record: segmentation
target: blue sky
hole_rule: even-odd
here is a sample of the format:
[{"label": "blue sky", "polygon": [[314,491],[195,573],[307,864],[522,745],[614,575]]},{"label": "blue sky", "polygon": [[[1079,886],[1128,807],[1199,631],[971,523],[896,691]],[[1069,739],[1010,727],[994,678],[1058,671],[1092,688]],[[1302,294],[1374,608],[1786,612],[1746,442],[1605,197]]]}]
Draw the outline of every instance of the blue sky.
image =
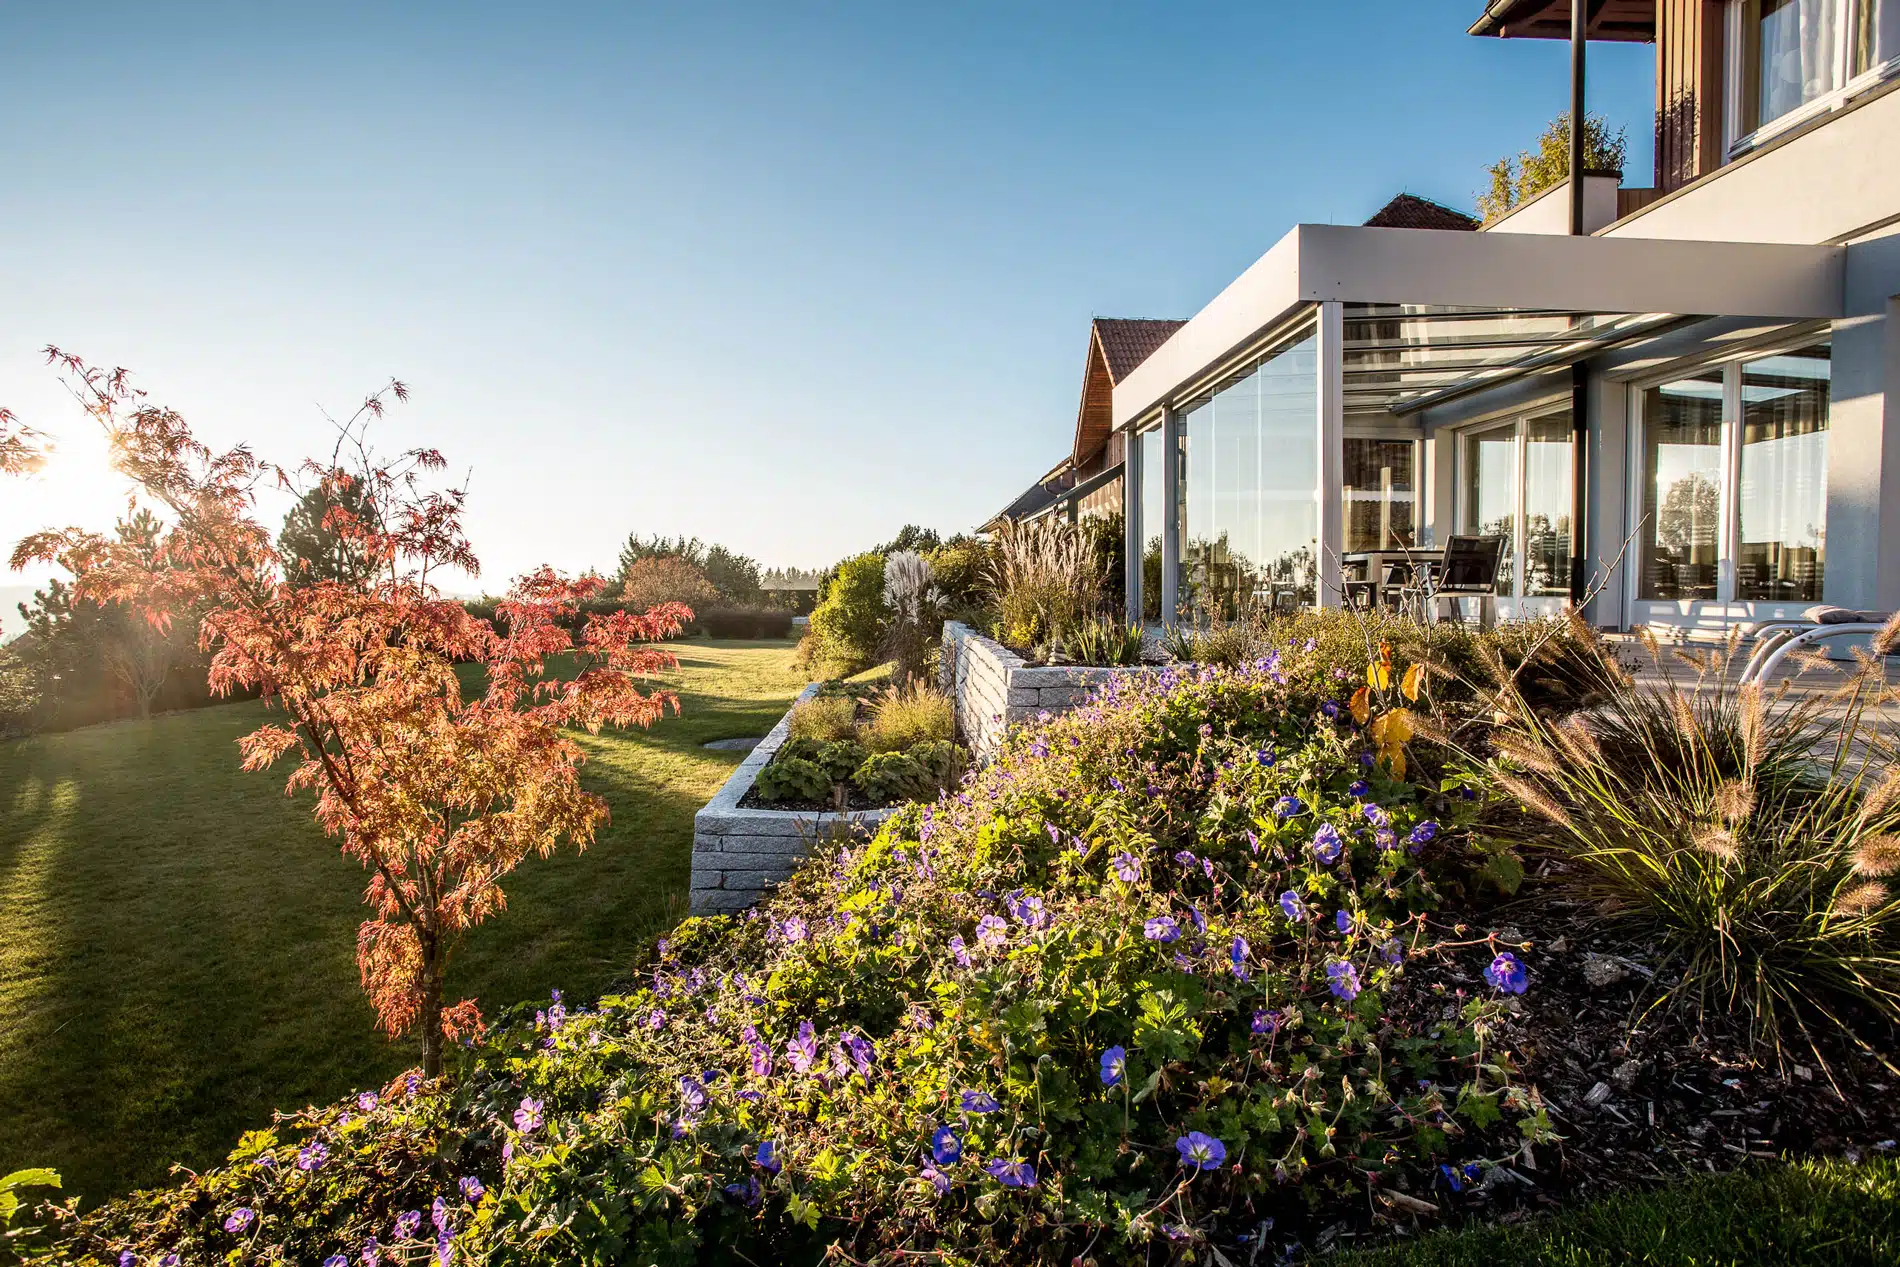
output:
[{"label": "blue sky", "polygon": [[[628,531],[699,534],[780,565],[824,565],[916,521],[947,531],[974,526],[1060,457],[1071,438],[1090,316],[1189,316],[1297,221],[1359,222],[1401,189],[1469,208],[1491,160],[1524,147],[1567,102],[1567,51],[1561,44],[1466,37],[1482,0],[1107,4],[720,4],[303,6],[7,6],[0,30],[0,401],[61,440],[49,472],[0,496],[0,538],[56,522],[108,523],[125,493],[35,350],[49,342],[136,372],[155,398],[180,409],[215,443],[242,440],[286,462],[327,445],[319,405],[341,411],[392,375],[415,393],[379,430],[388,446],[439,446],[470,480],[472,534],[490,587],[541,561],[607,568]],[[1632,183],[1649,183],[1653,50],[1595,45],[1592,107],[1630,130]]]}]

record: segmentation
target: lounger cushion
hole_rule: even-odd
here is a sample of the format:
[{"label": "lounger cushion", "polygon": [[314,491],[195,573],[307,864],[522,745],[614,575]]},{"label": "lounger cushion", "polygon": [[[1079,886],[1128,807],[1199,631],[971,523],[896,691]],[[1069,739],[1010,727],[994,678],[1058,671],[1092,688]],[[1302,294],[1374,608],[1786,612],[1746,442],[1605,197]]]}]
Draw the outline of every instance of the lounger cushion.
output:
[{"label": "lounger cushion", "polygon": [[1848,609],[1829,605],[1820,605],[1807,609],[1803,614],[1805,619],[1820,625],[1852,624],[1861,623],[1884,624],[1894,613]]}]

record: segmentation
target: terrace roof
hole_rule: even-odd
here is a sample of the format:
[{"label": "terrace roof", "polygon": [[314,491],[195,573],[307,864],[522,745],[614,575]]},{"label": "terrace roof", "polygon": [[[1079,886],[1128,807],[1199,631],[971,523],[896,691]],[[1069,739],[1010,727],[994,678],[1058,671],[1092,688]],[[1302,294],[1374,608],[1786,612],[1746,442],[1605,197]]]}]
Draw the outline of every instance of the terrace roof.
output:
[{"label": "terrace roof", "polygon": [[1843,247],[1298,225],[1114,388],[1113,425],[1125,427],[1170,401],[1183,402],[1304,322],[1320,302],[1343,304],[1342,378],[1348,412],[1380,410],[1404,414],[1541,368],[1581,360],[1691,317],[1743,317],[1793,321],[1839,317],[1843,313]]},{"label": "terrace roof", "polygon": [[[1483,15],[1467,30],[1471,35],[1516,38],[1570,39],[1571,0],[1490,0]],[[1588,38],[1595,40],[1630,42],[1655,42],[1657,23],[1657,0],[1591,0],[1587,21]]]}]

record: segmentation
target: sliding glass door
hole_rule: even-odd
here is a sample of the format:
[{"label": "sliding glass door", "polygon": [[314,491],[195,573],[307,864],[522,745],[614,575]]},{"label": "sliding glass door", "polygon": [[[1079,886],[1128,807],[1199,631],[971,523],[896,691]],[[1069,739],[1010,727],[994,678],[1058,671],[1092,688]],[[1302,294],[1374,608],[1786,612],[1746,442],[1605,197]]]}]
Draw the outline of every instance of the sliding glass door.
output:
[{"label": "sliding glass door", "polygon": [[1522,600],[1567,599],[1570,593],[1573,542],[1574,446],[1570,411],[1565,409],[1529,416],[1465,434],[1460,446],[1459,511],[1457,518],[1461,534],[1503,538],[1504,547],[1495,593],[1513,601],[1510,610],[1550,606]]}]

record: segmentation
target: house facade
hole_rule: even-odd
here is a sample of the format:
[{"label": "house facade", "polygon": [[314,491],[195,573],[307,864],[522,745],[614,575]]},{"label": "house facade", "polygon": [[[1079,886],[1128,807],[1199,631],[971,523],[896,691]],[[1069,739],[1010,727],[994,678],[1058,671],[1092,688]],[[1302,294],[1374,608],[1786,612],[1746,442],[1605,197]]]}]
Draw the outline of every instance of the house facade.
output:
[{"label": "house facade", "polygon": [[[1298,225],[1186,323],[1151,323],[1149,346],[1118,364],[1097,322],[1075,447],[1050,508],[1119,501],[1129,548],[1128,590],[1149,614],[1341,602],[1355,562],[1386,552],[1432,551],[1455,533],[1504,537],[1497,606],[1507,616],[1581,607],[1593,623],[1699,635],[1819,605],[1900,609],[1900,0],[1596,0],[1587,12],[1589,38],[1654,41],[1658,50],[1656,173],[1650,185],[1630,188],[1614,174],[1585,175],[1582,235],[1571,233],[1569,188],[1561,185],[1485,226],[1409,221],[1400,203],[1362,227]],[[1494,0],[1470,31],[1501,40],[1571,35],[1569,0]]]}]

